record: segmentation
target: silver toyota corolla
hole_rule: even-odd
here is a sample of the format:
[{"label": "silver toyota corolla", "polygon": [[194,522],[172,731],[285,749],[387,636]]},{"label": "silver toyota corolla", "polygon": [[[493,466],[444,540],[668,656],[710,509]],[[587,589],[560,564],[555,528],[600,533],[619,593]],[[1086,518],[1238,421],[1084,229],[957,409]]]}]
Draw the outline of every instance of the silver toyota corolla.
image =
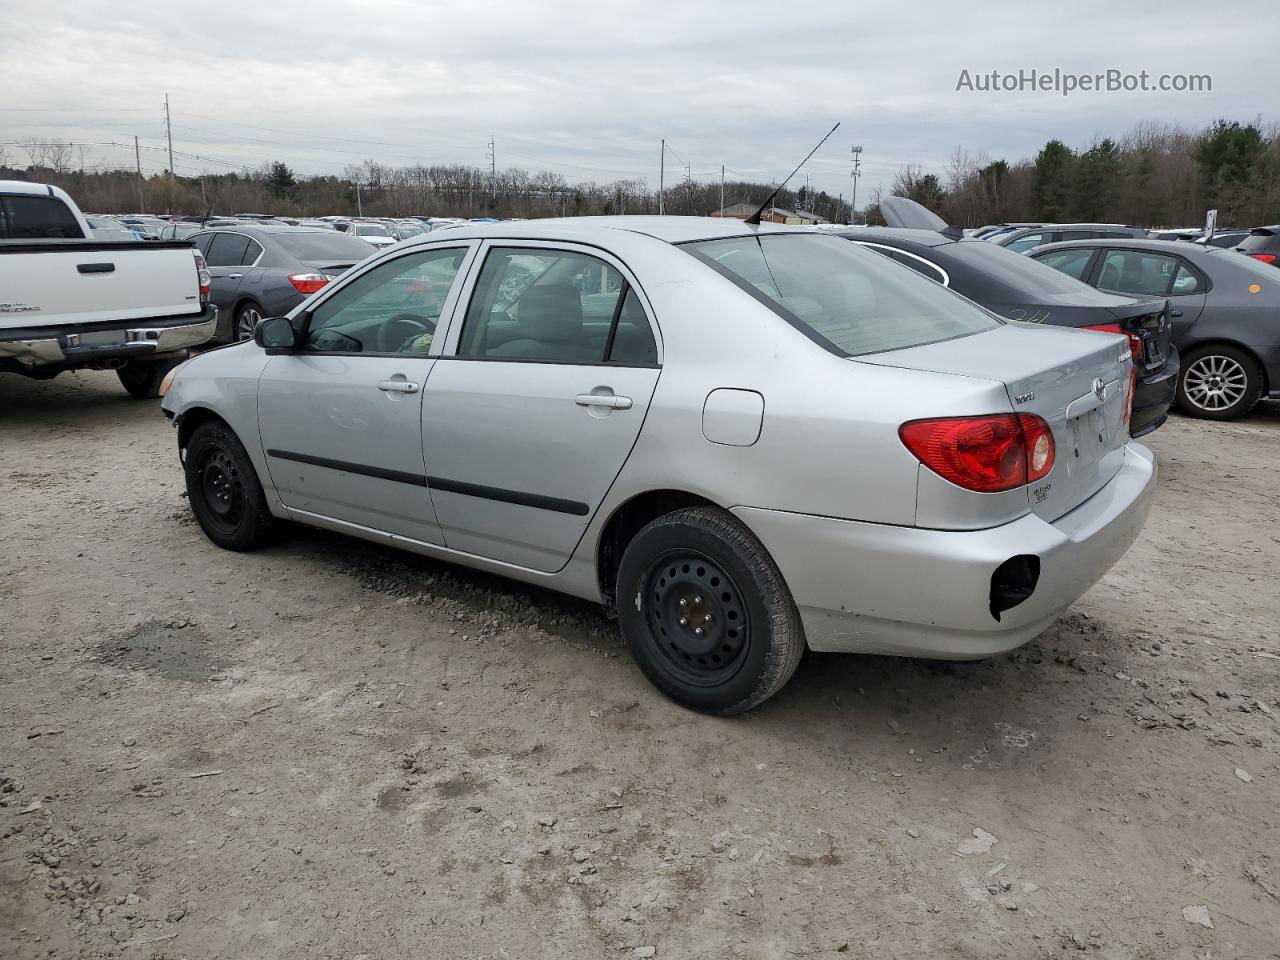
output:
[{"label": "silver toyota corolla", "polygon": [[590,598],[615,611],[635,660],[654,684],[682,704],[721,715],[747,710],[783,687],[805,648],[966,659],[1007,651],[1037,636],[1124,553],[1144,525],[1155,487],[1154,457],[1127,437],[1134,376],[1127,340],[1105,333],[1008,323],[893,261],[836,237],[719,219],[626,217],[491,224],[432,234],[398,244],[358,266],[285,317],[262,321],[253,341],[200,355],[177,368],[162,408],[176,424],[192,511],[212,542],[243,551],[267,542],[278,518],[331,529]]}]

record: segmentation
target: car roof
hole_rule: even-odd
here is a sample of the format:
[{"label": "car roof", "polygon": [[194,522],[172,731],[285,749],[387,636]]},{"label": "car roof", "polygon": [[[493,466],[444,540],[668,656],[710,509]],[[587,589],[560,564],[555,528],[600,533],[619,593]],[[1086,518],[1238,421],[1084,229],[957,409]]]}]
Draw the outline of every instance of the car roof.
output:
[{"label": "car roof", "polygon": [[630,215],[568,218],[554,218],[486,223],[467,223],[442,233],[432,232],[403,241],[405,245],[463,239],[538,239],[592,242],[598,242],[619,231],[641,234],[672,244],[755,235],[761,233],[785,233],[817,236],[824,235],[798,225],[791,226],[766,223],[753,225],[731,218]]},{"label": "car roof", "polygon": [[1209,255],[1210,252],[1222,248],[1210,248],[1177,240],[1159,240],[1134,237],[1132,238],[1104,238],[1061,241],[1042,245],[1034,248],[1029,254],[1036,255],[1048,250],[1053,250],[1086,247],[1121,248],[1185,254],[1189,251],[1194,251],[1200,255]]}]

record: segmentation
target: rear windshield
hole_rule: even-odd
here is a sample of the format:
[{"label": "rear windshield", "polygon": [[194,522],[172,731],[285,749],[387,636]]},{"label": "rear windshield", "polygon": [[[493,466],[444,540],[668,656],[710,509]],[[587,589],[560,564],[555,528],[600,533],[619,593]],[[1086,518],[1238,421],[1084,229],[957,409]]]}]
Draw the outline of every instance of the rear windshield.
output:
[{"label": "rear windshield", "polygon": [[84,233],[79,223],[66,204],[57,198],[25,195],[10,195],[0,197],[0,238],[15,239],[84,239]]},{"label": "rear windshield", "polygon": [[1030,302],[1039,297],[1078,295],[1085,298],[1096,295],[1096,291],[1083,282],[1031,258],[1015,252],[1006,247],[980,240],[974,241],[964,240],[942,247],[946,254],[982,274],[985,281],[1003,286],[1007,295]]},{"label": "rear windshield", "polygon": [[381,225],[371,224],[358,224],[354,226],[354,231],[357,235],[364,236],[370,236],[389,237],[390,235],[387,229]]},{"label": "rear windshield", "polygon": [[273,235],[283,249],[301,261],[343,260],[348,261],[360,261],[372,254],[374,248],[363,240],[333,231],[317,231],[313,233],[282,233]]},{"label": "rear windshield", "polygon": [[838,355],[855,356],[922,345],[993,329],[1002,322],[938,284],[881,255],[837,237],[805,234],[767,234],[759,236],[695,242],[683,245],[685,249],[748,292],[807,335]]}]

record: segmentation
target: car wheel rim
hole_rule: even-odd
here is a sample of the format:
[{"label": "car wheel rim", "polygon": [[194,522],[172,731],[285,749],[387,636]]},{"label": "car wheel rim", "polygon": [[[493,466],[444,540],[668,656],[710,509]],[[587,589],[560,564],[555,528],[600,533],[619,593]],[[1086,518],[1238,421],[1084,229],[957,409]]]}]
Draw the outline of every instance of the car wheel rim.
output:
[{"label": "car wheel rim", "polygon": [[1206,411],[1222,411],[1233,407],[1244,399],[1247,388],[1247,372],[1241,364],[1230,357],[1210,354],[1196,359],[1187,369],[1184,380],[1184,393],[1193,406]]},{"label": "car wheel rim", "polygon": [[644,587],[646,627],[666,669],[678,680],[696,686],[716,686],[729,680],[740,668],[750,640],[750,625],[747,609],[737,585],[721,566],[704,555],[689,550],[667,553],[652,566]]},{"label": "car wheel rim", "polygon": [[199,484],[210,518],[214,525],[225,531],[233,531],[238,525],[243,515],[244,505],[244,492],[238,468],[226,451],[216,448],[205,454],[198,468]]},{"label": "car wheel rim", "polygon": [[262,315],[253,307],[246,307],[240,314],[240,318],[236,333],[237,335],[237,340],[243,341],[252,338],[254,330]]}]

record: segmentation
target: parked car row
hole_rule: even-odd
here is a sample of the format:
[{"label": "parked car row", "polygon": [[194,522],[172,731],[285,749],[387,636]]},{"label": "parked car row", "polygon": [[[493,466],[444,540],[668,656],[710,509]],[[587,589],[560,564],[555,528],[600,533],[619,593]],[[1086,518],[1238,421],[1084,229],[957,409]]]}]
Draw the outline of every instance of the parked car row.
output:
[{"label": "parked car row", "polygon": [[1235,249],[1268,264],[1280,266],[1280,226],[1267,226],[1250,229],[1232,228],[1217,230],[1207,237],[1204,228],[1148,229],[1117,224],[1063,223],[1021,223],[988,225],[965,233],[966,237],[987,240],[1020,253],[1026,253],[1046,244],[1079,240],[1104,239],[1146,239],[1189,242],[1204,246]]}]

